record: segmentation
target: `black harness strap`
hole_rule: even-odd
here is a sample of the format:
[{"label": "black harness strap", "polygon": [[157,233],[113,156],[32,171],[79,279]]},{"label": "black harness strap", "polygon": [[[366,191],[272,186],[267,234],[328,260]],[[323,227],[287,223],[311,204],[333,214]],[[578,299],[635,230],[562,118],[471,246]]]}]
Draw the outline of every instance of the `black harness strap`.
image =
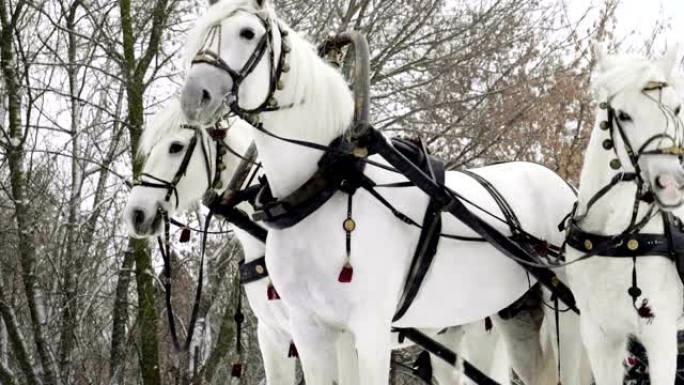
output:
[{"label": "black harness strap", "polygon": [[[423,348],[427,351],[443,360],[452,366],[456,366],[459,358],[456,353],[452,351],[442,344],[436,341],[414,328],[393,328],[392,331],[399,333],[399,342],[401,343],[405,338],[410,340]],[[464,359],[462,359],[463,367],[463,374],[479,385],[501,385],[490,378],[476,367]]]},{"label": "black harness strap", "polygon": [[520,221],[512,208],[499,191],[486,179],[480,175],[469,170],[462,170],[460,172],[470,177],[479,183],[489,194],[493,198],[503,215],[509,226],[512,236],[516,236],[520,232],[517,230],[522,229]]},{"label": "black harness strap", "polygon": [[[441,227],[441,211],[439,205],[432,199],[429,200],[423,219],[423,223],[416,248],[405,280],[403,292],[392,320],[394,322],[398,321],[407,312],[417,295],[435,256],[440,239]],[[421,141],[421,147],[415,146],[420,152],[422,162],[417,163],[430,174],[437,183],[444,184],[445,172],[444,164],[435,158],[430,157]],[[406,147],[413,144],[397,140],[395,143],[399,146]],[[408,149],[403,152],[407,153]]]},{"label": "black harness strap", "polygon": [[263,256],[250,262],[246,262],[243,260],[239,262],[239,268],[240,282],[242,285],[257,281],[264,278],[268,277],[268,272],[265,261],[265,256]]},{"label": "black harness strap", "polygon": [[351,144],[341,137],[334,140],[330,145],[331,151],[325,153],[319,161],[318,168],[312,177],[299,188],[288,196],[276,199],[272,195],[268,183],[263,182],[261,191],[256,196],[256,211],[251,217],[256,221],[263,221],[276,228],[280,229],[290,227],[295,225],[315,211],[328,201],[346,183],[347,187],[360,185],[359,179],[363,176],[363,170],[365,166],[365,161],[350,154],[346,155],[338,155],[340,151],[351,152]]},{"label": "black harness strap", "polygon": [[681,228],[681,222],[671,214],[667,212],[664,216],[665,234],[653,234],[637,233],[624,236],[610,236],[595,234],[582,230],[576,222],[571,222],[567,235],[567,244],[575,249],[587,252],[592,252],[600,249],[600,256],[606,257],[629,258],[643,256],[663,256],[676,260],[675,256],[684,255],[684,233]]}]

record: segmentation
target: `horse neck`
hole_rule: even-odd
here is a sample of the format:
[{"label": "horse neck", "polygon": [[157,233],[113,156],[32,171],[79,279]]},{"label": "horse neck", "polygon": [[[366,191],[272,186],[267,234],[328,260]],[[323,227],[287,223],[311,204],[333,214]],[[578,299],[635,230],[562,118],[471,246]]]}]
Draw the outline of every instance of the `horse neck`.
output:
[{"label": "horse neck", "polygon": [[[282,137],[306,141],[326,146],[350,126],[353,115],[353,99],[346,83],[341,74],[319,58],[308,44],[293,32],[288,39],[292,49],[288,57],[291,70],[282,76],[286,89],[276,92],[276,98],[281,106],[293,103],[293,107],[261,114],[265,129]],[[284,142],[255,130],[254,139],[274,196],[283,197],[292,192],[307,180],[315,171],[323,152]]]},{"label": "horse neck", "polygon": [[[616,157],[613,150],[605,150],[602,142],[610,137],[608,131],[600,130],[599,123],[607,119],[605,111],[600,111],[587,148],[580,178],[580,186],[578,196],[578,202],[577,215],[587,215],[581,220],[581,225],[584,230],[603,234],[614,234],[619,233],[626,229],[630,223],[632,215],[637,186],[635,182],[622,182],[613,187],[610,191],[595,203],[587,213],[587,206],[589,202],[599,190],[610,183],[612,179],[618,172],[610,168],[609,162]],[[644,232],[658,231],[657,227],[663,225],[657,216],[644,228]],[[638,220],[648,211],[645,203],[640,202]],[[618,148],[624,144],[617,137],[614,145]],[[624,165],[631,172],[631,166]]]}]

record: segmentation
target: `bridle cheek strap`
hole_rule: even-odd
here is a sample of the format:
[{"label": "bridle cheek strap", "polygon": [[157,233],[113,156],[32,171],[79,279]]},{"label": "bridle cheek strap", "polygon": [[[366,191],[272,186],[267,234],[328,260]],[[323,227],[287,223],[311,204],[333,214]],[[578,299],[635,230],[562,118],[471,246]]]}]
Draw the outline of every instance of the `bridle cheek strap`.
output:
[{"label": "bridle cheek strap", "polygon": [[[280,58],[277,62],[275,58],[273,28],[269,19],[255,14],[266,30],[254,50],[240,70],[232,69],[221,57],[221,46],[220,42],[221,30],[221,24],[216,24],[207,36],[203,49],[198,52],[190,64],[207,64],[226,72],[230,77],[233,83],[231,90],[225,97],[232,112],[239,116],[244,118],[248,115],[268,111],[274,111],[291,106],[278,107],[273,101],[273,95],[278,88],[278,83],[284,70],[284,56],[289,49],[281,42]],[[264,57],[268,49],[269,53],[270,70],[269,91],[264,101],[258,107],[251,109],[246,109],[239,106],[239,88],[245,79],[253,72]],[[217,34],[219,38],[218,53],[208,49],[213,43]],[[286,32],[278,26],[282,38],[286,37]]]}]

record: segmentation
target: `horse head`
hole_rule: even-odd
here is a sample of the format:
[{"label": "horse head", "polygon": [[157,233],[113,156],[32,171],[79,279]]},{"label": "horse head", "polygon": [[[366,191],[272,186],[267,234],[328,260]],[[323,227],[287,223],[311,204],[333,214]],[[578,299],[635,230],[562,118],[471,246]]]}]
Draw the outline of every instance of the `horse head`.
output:
[{"label": "horse head", "polygon": [[615,171],[633,174],[640,189],[653,196],[661,209],[670,210],[680,206],[684,200],[684,170],[681,163],[684,152],[684,125],[681,119],[682,93],[680,80],[676,73],[677,54],[673,50],[657,62],[633,55],[608,55],[604,50],[596,48],[596,65],[592,81],[592,88],[600,103],[599,122],[592,136],[592,145],[599,151],[607,151],[611,153],[610,167]]},{"label": "horse head", "polygon": [[185,210],[201,199],[208,190],[215,190],[219,192],[223,189],[234,172],[240,160],[236,154],[244,152],[247,147],[240,135],[233,134],[233,128],[247,124],[235,118],[227,127],[189,125],[184,119],[179,103],[174,101],[170,107],[157,113],[150,126],[144,131],[138,149],[139,155],[145,158],[142,175],[135,182],[124,211],[124,218],[130,235],[142,238],[159,234],[162,229],[164,214],[171,216],[180,211]]}]

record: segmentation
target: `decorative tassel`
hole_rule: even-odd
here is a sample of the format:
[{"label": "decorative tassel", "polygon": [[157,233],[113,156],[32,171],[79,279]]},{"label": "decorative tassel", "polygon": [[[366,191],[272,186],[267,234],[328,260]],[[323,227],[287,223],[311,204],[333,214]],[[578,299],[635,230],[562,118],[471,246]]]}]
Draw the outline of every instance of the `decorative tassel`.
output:
[{"label": "decorative tassel", "polygon": [[491,319],[490,317],[486,317],[485,320],[485,331],[489,332],[493,328],[493,324]]},{"label": "decorative tassel", "polygon": [[343,283],[351,283],[353,276],[353,267],[350,262],[351,248],[351,235],[357,226],[352,216],[352,212],[353,192],[348,193],[348,203],[347,218],[343,222],[343,228],[345,232],[345,262],[338,276],[338,282]]},{"label": "decorative tassel", "polygon": [[182,243],[186,243],[190,241],[191,233],[190,229],[188,227],[184,227],[181,232],[179,241]]},{"label": "decorative tassel", "polygon": [[652,310],[652,309],[648,304],[648,300],[644,299],[641,305],[637,310],[637,312],[640,317],[648,320],[648,322],[651,322],[655,316],[655,315]]},{"label": "decorative tassel", "polygon": [[268,300],[280,300],[280,297],[277,291],[273,285],[271,284],[273,283],[269,283],[269,285],[267,289],[267,296]]},{"label": "decorative tassel", "polygon": [[629,367],[633,367],[637,365],[638,361],[637,360],[634,356],[629,356],[627,359],[627,364]]},{"label": "decorative tassel", "polygon": [[237,363],[233,363],[231,370],[231,377],[238,378],[238,380],[241,376],[242,372],[242,364],[238,362]]},{"label": "decorative tassel", "polygon": [[297,349],[294,343],[295,342],[291,342],[289,347],[288,356],[288,357],[293,358],[297,358],[299,357]]},{"label": "decorative tassel", "polygon": [[338,277],[338,281],[341,283],[348,283],[352,281],[353,275],[353,267],[349,261],[347,261],[342,268],[340,272]]}]

